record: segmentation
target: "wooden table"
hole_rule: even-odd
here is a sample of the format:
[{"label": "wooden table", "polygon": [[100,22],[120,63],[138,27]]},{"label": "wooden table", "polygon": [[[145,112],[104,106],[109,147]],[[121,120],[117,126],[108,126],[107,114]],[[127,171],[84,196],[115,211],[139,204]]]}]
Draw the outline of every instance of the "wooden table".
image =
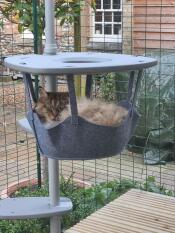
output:
[{"label": "wooden table", "polygon": [[153,193],[132,189],[117,199],[108,204],[85,219],[65,232],[66,233],[130,233],[175,233],[175,198],[159,194]]}]

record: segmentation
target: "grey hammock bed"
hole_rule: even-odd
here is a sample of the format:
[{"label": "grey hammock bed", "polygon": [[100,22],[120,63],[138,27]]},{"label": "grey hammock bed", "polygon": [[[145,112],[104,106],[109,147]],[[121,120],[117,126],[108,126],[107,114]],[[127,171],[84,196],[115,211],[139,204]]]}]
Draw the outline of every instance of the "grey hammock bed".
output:
[{"label": "grey hammock bed", "polygon": [[[46,129],[37,114],[32,108],[32,101],[36,101],[31,76],[30,74],[24,74],[24,78],[29,109],[28,108],[27,118],[32,129],[35,135],[40,152],[42,155],[47,157],[62,160],[69,160],[67,159],[82,160],[97,159],[112,156],[120,153],[124,148],[130,139],[136,126],[138,115],[135,109],[133,97],[134,99],[136,96],[138,82],[136,85],[135,90],[133,94],[134,75],[134,71],[132,76],[131,75],[128,87],[128,98],[122,101],[118,104],[128,110],[128,115],[124,121],[118,127],[97,125],[89,122],[78,115],[73,75],[67,75],[67,79],[71,110],[71,116],[66,119],[58,125],[50,129]],[[91,77],[88,75],[86,85],[86,97],[90,96],[91,84]]]}]

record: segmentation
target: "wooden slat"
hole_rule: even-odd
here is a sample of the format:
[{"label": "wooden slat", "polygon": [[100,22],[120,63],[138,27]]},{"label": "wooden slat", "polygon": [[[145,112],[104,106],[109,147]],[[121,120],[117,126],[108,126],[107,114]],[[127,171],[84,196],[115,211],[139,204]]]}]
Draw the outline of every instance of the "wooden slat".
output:
[{"label": "wooden slat", "polygon": [[161,24],[161,25],[156,23],[148,24],[138,23],[133,27],[133,31],[136,32],[148,33],[149,32],[158,33],[156,32],[161,33],[175,33],[175,25],[173,24]]},{"label": "wooden slat", "polygon": [[175,233],[175,198],[159,194],[151,193],[139,190],[133,189],[128,192],[99,210],[92,214],[88,217],[65,232],[66,233]]},{"label": "wooden slat", "polygon": [[[148,26],[146,25],[150,23],[154,23],[158,24],[157,27],[159,28],[161,27],[160,24],[162,25],[165,24],[167,25],[172,24],[174,26],[175,21],[175,17],[167,16],[160,16],[162,17],[158,16],[155,17],[143,15],[137,16],[135,14],[133,21],[134,19],[135,26],[138,23],[143,23],[145,26],[144,27]],[[165,25],[164,26],[165,28]]]},{"label": "wooden slat", "polygon": [[160,0],[162,1],[158,0],[153,0],[155,1],[151,0],[133,0],[133,5],[161,5],[159,4],[164,5],[175,5],[175,4],[174,0]]},{"label": "wooden slat", "polygon": [[174,45],[175,35],[174,37],[175,29],[174,25],[175,23],[175,0],[153,0],[155,1],[149,0],[133,0],[133,23],[132,27],[133,31],[133,47],[136,49],[144,49],[142,48],[152,49],[156,48],[159,49],[161,48],[166,49],[173,49]]},{"label": "wooden slat", "polygon": [[161,6],[161,4],[159,4],[159,6],[150,5],[142,6],[144,5],[140,6],[135,6],[134,9],[134,14],[136,15],[140,15],[144,14],[148,16],[153,15],[151,16],[163,15],[170,16],[174,16],[174,7],[170,6]]}]

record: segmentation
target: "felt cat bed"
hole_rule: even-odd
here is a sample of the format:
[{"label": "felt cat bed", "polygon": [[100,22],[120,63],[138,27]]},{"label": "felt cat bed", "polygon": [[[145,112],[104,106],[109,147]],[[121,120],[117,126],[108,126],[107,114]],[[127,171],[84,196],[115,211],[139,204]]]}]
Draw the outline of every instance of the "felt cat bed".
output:
[{"label": "felt cat bed", "polygon": [[[29,110],[27,114],[27,118],[32,129],[35,135],[36,139],[41,155],[54,159],[65,160],[81,160],[98,159],[118,154],[122,151],[130,139],[135,129],[138,118],[138,114],[134,107],[134,101],[138,87],[138,83],[139,77],[138,78],[136,84],[135,91],[133,94],[134,72],[131,73],[128,90],[128,99],[122,101],[118,104],[128,110],[128,115],[120,125],[116,127],[110,126],[103,126],[94,124],[87,121],[78,115],[76,97],[75,92],[73,75],[67,75],[67,78],[69,94],[71,110],[71,115],[58,125],[50,129],[46,129],[36,113],[32,108],[32,100],[36,102],[36,99],[30,74],[24,74],[24,79],[26,90],[26,96],[28,100]],[[90,96],[91,84],[92,84],[90,76],[87,76],[86,96]]]}]

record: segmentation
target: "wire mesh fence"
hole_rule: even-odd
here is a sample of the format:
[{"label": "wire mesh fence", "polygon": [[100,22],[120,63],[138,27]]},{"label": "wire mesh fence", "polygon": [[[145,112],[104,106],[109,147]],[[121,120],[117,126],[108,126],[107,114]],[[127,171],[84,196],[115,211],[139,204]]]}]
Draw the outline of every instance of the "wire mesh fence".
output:
[{"label": "wire mesh fence", "polygon": [[[175,55],[175,20],[174,16],[175,6],[173,1],[167,0],[156,1],[142,0],[97,0],[94,10],[92,2],[85,1],[78,1],[75,9],[75,1],[56,1],[60,7],[56,11],[56,37],[59,51],[91,51],[123,53],[156,57],[159,63],[155,68],[150,69],[145,72],[137,102],[138,109],[141,115],[136,132],[125,151],[121,154],[106,159],[87,161],[60,161],[60,173],[65,179],[69,177],[79,185],[85,188],[91,185],[96,185],[102,182],[108,183],[113,180],[121,181],[125,179],[142,184],[148,187],[154,179],[149,182],[148,177],[154,177],[159,191],[164,187],[169,190],[175,191],[175,173],[174,150],[175,108],[174,104],[175,94],[175,65],[174,61]],[[39,40],[35,40],[29,28],[25,27],[19,30],[20,17],[25,16],[25,10],[21,16],[12,9],[7,20],[5,14],[1,14],[2,25],[0,31],[1,70],[0,79],[0,182],[0,192],[13,185],[19,185],[38,178],[36,144],[33,136],[22,131],[17,124],[17,120],[24,117],[26,109],[24,89],[20,74],[6,69],[3,65],[3,58],[8,55],[33,53],[36,42],[39,48],[38,52],[43,51],[45,39],[43,34],[42,39],[38,36]],[[106,74],[99,76],[95,76],[93,80],[93,97],[101,96],[107,100],[122,99],[126,96],[127,74]],[[84,95],[84,80],[77,84],[81,94]],[[48,165],[42,158],[41,170],[42,176]],[[69,16],[78,12],[75,18]],[[38,6],[39,18],[42,13]],[[10,20],[17,17],[17,22]],[[58,77],[62,81],[65,77]],[[19,2],[25,4],[25,0]],[[41,39],[43,44],[41,47]]]}]

